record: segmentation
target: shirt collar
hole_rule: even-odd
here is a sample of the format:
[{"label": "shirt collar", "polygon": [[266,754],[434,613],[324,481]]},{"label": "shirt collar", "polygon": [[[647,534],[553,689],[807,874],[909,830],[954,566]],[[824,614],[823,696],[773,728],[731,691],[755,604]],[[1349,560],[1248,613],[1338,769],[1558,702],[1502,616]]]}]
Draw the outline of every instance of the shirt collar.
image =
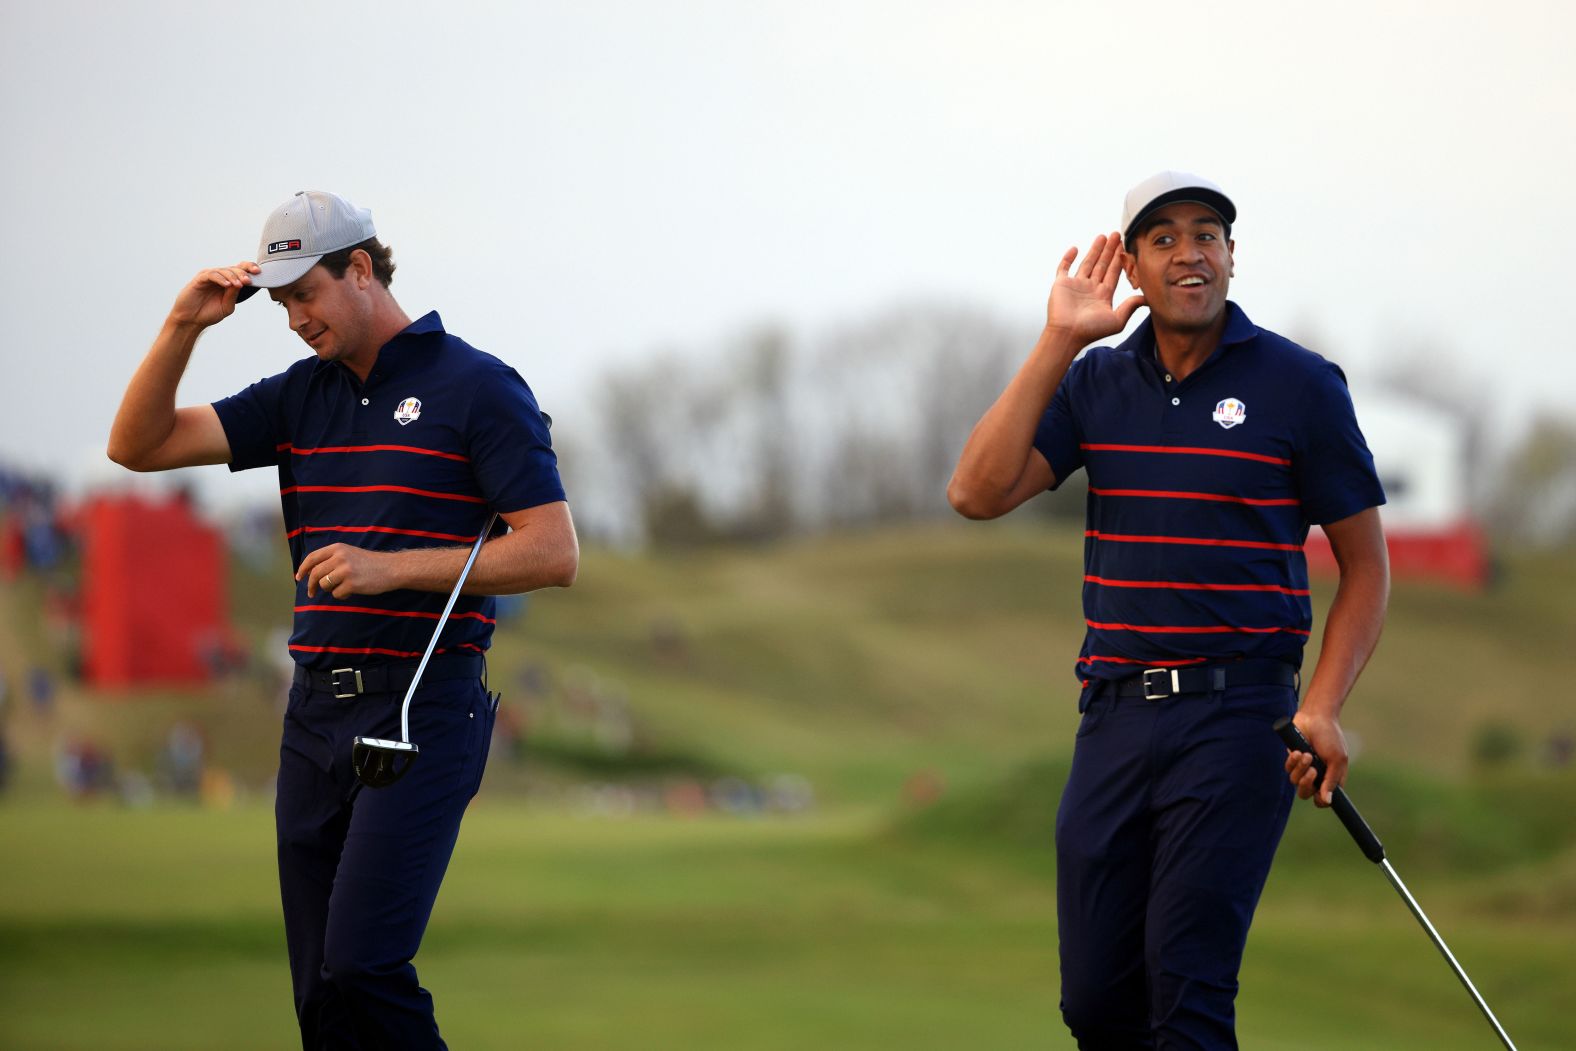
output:
[{"label": "shirt collar", "polygon": [[[419,337],[435,333],[440,334],[445,333],[439,313],[430,311],[402,330],[381,347],[368,379],[385,378],[401,369],[420,345]],[[313,371],[319,371],[332,365],[343,367],[342,363],[319,361]]]},{"label": "shirt collar", "polygon": [[444,332],[441,319],[436,311],[431,311],[413,322],[390,340],[381,348],[371,375],[386,378],[398,371],[406,364],[412,354],[418,352],[423,342],[420,338],[425,335]]}]

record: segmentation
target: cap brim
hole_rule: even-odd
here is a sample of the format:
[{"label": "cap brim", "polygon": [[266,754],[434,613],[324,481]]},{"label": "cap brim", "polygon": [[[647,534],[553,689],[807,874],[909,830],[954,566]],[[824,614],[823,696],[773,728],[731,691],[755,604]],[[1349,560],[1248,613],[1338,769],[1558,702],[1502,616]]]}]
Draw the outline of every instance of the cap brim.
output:
[{"label": "cap brim", "polygon": [[243,288],[237,297],[237,302],[243,301],[249,298],[259,290],[283,287],[294,283],[314,267],[323,256],[317,255],[260,263],[261,272],[251,276],[251,284]]},{"label": "cap brim", "polygon": [[1160,195],[1143,208],[1131,221],[1123,232],[1123,240],[1131,238],[1148,217],[1160,209],[1172,204],[1185,202],[1200,204],[1216,212],[1228,227],[1236,221],[1236,208],[1224,194],[1202,187],[1184,187]]}]

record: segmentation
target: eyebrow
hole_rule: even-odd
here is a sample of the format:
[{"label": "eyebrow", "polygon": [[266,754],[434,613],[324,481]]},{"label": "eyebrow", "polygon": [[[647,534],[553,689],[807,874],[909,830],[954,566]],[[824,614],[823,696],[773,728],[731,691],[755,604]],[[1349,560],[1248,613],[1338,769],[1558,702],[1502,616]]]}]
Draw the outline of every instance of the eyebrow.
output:
[{"label": "eyebrow", "polygon": [[[1224,229],[1224,222],[1217,216],[1212,215],[1195,218],[1192,225],[1196,227],[1207,225],[1215,226]],[[1151,220],[1147,225],[1145,231],[1146,233],[1158,227],[1173,227],[1179,224],[1175,219],[1167,217]]]}]

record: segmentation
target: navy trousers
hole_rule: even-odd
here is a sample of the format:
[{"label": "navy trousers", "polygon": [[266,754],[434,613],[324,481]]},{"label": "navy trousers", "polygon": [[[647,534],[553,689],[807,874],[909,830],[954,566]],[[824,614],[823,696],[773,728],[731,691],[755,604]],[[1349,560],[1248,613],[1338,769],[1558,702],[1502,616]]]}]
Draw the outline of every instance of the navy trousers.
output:
[{"label": "navy trousers", "polygon": [[284,721],[276,805],[279,874],[296,1010],[304,1049],[445,1049],[439,1034],[429,993],[419,985],[412,965],[456,840],[463,811],[479,787],[497,705],[477,679],[423,683],[412,700],[409,729],[421,753],[404,777],[389,788],[367,789],[351,770],[352,741],[357,735],[399,740],[402,694],[372,693],[346,698],[298,684],[292,688]]},{"label": "navy trousers", "polygon": [[1295,795],[1283,768],[1286,751],[1270,724],[1297,709],[1294,687],[1242,686],[1154,701],[1118,695],[1099,681],[1085,689],[1073,763],[1056,822],[1062,1016],[1081,1048],[1090,1051],[1148,1049],[1235,1049],[1234,1008],[1238,971],[1249,926]]}]

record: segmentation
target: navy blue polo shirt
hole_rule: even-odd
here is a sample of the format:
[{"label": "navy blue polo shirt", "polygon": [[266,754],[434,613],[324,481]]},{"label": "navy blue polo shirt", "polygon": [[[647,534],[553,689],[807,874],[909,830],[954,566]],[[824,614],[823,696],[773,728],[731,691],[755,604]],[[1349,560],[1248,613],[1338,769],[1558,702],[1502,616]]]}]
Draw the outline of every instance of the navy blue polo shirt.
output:
[{"label": "navy blue polo shirt", "polygon": [[1221,343],[1201,367],[1177,383],[1158,361],[1151,320],[1115,348],[1093,348],[1073,363],[1042,418],[1034,442],[1060,483],[1082,467],[1089,472],[1083,598],[1087,630],[1076,669],[1081,678],[1126,678],[1144,667],[1168,667],[1239,658],[1275,658],[1298,666],[1313,624],[1304,546],[1310,525],[1336,522],[1385,501],[1340,368],[1320,356],[1254,324],[1230,302]]},{"label": "navy blue polo shirt", "polygon": [[[512,367],[445,332],[435,311],[420,318],[383,346],[364,384],[346,366],[310,357],[213,405],[229,439],[232,472],[271,465],[278,468],[286,534],[294,567],[315,549],[338,542],[379,551],[473,544],[490,510],[508,513],[565,499],[545,418],[528,386]],[[414,659],[423,653],[448,595],[409,590],[338,600],[322,591],[308,599],[305,580],[297,583],[290,651],[298,664],[321,669]],[[489,646],[495,621],[492,597],[460,595],[436,652],[482,652]]]}]

